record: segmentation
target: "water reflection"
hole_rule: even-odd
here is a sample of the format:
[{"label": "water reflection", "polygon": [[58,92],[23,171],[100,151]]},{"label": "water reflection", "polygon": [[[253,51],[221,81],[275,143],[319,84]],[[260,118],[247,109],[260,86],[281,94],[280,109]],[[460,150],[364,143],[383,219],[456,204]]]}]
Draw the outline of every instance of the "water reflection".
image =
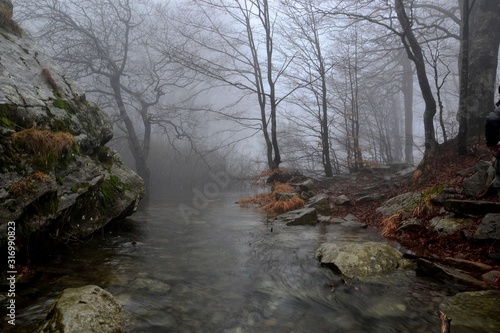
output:
[{"label": "water reflection", "polygon": [[[436,310],[443,297],[443,287],[435,282],[417,277],[410,271],[397,273],[363,282],[350,280],[351,288],[339,288],[332,291],[331,282],[338,279],[331,271],[320,266],[314,256],[314,251],[323,242],[355,242],[381,239],[378,231],[370,229],[351,229],[335,225],[289,227],[267,223],[262,215],[252,209],[242,209],[233,203],[240,197],[236,194],[229,193],[220,196],[210,203],[201,215],[195,216],[188,223],[179,215],[178,204],[182,199],[152,202],[128,220],[107,230],[104,237],[96,237],[63,260],[40,268],[42,274],[34,286],[21,292],[18,322],[22,327],[17,326],[15,332],[32,332],[35,323],[44,316],[51,302],[63,288],[96,284],[110,291],[135,319],[129,328],[130,332],[375,332],[429,332],[438,330]],[[2,331],[10,332],[8,326]]]}]

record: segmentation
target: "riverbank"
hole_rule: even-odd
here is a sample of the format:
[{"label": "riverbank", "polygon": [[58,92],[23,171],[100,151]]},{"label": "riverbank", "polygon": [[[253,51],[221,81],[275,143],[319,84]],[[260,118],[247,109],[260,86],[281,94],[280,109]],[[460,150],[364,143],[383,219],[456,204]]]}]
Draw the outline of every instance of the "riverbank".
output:
[{"label": "riverbank", "polygon": [[[500,288],[500,243],[494,238],[477,236],[478,229],[483,228],[486,212],[483,208],[485,204],[494,210],[500,208],[496,192],[480,183],[490,183],[491,179],[479,179],[489,173],[478,176],[478,168],[491,165],[491,153],[484,147],[476,146],[463,156],[457,155],[455,143],[451,142],[440,146],[438,151],[417,168],[413,168],[402,165],[368,167],[354,173],[326,178],[314,179],[314,194],[328,194],[331,210],[326,215],[331,220],[353,216],[357,222],[377,228],[387,239],[399,243],[401,250],[408,257],[414,260],[418,259],[429,260],[438,265],[445,263],[460,271],[465,271],[472,277],[482,282],[471,281],[481,289]],[[479,213],[471,215],[467,210],[450,212],[447,201],[474,205],[480,203]],[[410,203],[404,202],[391,209],[381,209],[392,198],[405,198],[405,196],[414,198]],[[267,180],[287,181],[296,184],[303,180],[294,173],[291,181],[286,175],[272,176]],[[498,214],[489,214],[489,223],[495,226],[500,223]],[[490,272],[487,277],[482,277],[486,266]],[[487,284],[482,285],[486,278]]]},{"label": "riverbank", "polygon": [[[422,168],[401,176],[397,181],[388,181],[387,174],[383,174],[377,170],[365,169],[353,176],[338,179],[326,180],[320,180],[318,184],[320,188],[334,198],[340,195],[345,195],[350,198],[350,205],[337,208],[333,215],[341,215],[347,213],[353,214],[361,221],[369,225],[383,229],[387,220],[381,212],[376,210],[389,199],[405,193],[414,193],[426,196],[427,204],[422,210],[428,209],[416,214],[421,221],[421,227],[409,228],[404,228],[389,234],[388,238],[395,240],[415,253],[428,256],[459,258],[496,266],[500,265],[500,246],[499,242],[483,241],[477,241],[471,237],[477,229],[483,216],[470,216],[466,226],[448,234],[438,233],[429,226],[432,219],[447,214],[439,197],[442,193],[455,193],[455,197],[475,201],[498,203],[497,194],[490,190],[482,192],[475,196],[465,196],[464,191],[464,181],[473,175],[477,165],[482,161],[491,161],[491,155],[485,147],[477,147],[464,156],[459,156],[453,143],[441,146],[435,157],[431,157]],[[363,197],[371,200],[358,200]]]}]

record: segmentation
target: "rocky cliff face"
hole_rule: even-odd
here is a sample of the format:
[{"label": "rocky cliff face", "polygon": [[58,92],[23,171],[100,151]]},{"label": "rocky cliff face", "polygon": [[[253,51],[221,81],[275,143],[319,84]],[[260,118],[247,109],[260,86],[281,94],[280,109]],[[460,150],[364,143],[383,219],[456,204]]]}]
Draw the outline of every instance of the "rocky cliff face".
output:
[{"label": "rocky cliff face", "polygon": [[[29,36],[18,29],[14,26],[0,26],[0,241],[2,248],[6,245],[8,221],[15,221],[17,244],[19,250],[27,245],[30,238],[60,241],[76,240],[86,237],[112,220],[122,218],[134,212],[144,193],[144,185],[141,178],[123,164],[115,152],[104,146],[113,136],[111,120],[95,105],[86,100],[85,95],[70,79],[59,73],[41,47]],[[0,9],[5,8],[1,1]]]}]

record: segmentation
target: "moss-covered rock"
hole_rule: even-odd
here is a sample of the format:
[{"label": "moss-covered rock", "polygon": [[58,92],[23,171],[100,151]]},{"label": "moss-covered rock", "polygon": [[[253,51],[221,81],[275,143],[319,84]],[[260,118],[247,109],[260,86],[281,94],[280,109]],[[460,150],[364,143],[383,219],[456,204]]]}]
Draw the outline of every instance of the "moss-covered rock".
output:
[{"label": "moss-covered rock", "polygon": [[323,243],[317,250],[315,256],[325,265],[330,266],[345,275],[352,277],[365,277],[387,273],[399,268],[407,268],[412,267],[412,263],[408,260],[403,258],[402,254],[397,250],[386,243],[372,242],[365,242],[363,243],[353,243],[342,245],[334,243]]},{"label": "moss-covered rock", "polygon": [[459,293],[451,297],[444,302],[441,307],[442,311],[446,313],[448,317],[452,319],[451,326],[452,332],[500,332],[500,313],[498,307],[500,303],[500,291],[487,290],[489,291],[483,291],[465,292]]},{"label": "moss-covered rock", "polygon": [[94,104],[87,101],[84,92],[70,79],[61,74],[53,65],[51,60],[33,38],[26,34],[17,35],[0,27],[0,57],[2,64],[0,71],[0,249],[6,244],[5,232],[8,221],[15,221],[19,231],[17,235],[18,263],[22,264],[29,256],[28,248],[35,249],[37,244],[28,244],[37,241],[65,242],[82,239],[113,220],[122,218],[133,213],[144,194],[144,185],[140,177],[124,165],[116,153],[104,146],[112,137],[112,124],[108,116]]},{"label": "moss-covered rock", "polygon": [[61,333],[77,332],[98,333],[122,333],[127,322],[127,317],[125,312],[121,306],[110,293],[93,284],[78,288],[69,288],[64,290],[52,305],[46,318],[37,332],[44,333],[52,333],[56,332]]}]

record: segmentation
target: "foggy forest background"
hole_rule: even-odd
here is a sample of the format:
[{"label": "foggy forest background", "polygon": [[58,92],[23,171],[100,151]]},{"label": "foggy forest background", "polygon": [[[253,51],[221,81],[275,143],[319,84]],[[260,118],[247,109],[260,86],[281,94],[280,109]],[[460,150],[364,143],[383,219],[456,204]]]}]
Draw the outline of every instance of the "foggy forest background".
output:
[{"label": "foggy forest background", "polygon": [[113,119],[115,135],[111,144],[146,182],[152,195],[160,194],[164,189],[190,188],[208,181],[210,172],[230,169],[235,181],[269,168],[283,167],[299,170],[309,175],[328,176],[356,171],[365,166],[400,162],[416,163],[449,140],[457,140],[457,154],[466,154],[472,137],[481,145],[485,115],[492,110],[498,78],[497,69],[500,38],[500,3],[495,0],[245,0],[30,0],[15,0],[14,16],[50,54],[59,68],[82,86],[88,99],[98,104]]}]

